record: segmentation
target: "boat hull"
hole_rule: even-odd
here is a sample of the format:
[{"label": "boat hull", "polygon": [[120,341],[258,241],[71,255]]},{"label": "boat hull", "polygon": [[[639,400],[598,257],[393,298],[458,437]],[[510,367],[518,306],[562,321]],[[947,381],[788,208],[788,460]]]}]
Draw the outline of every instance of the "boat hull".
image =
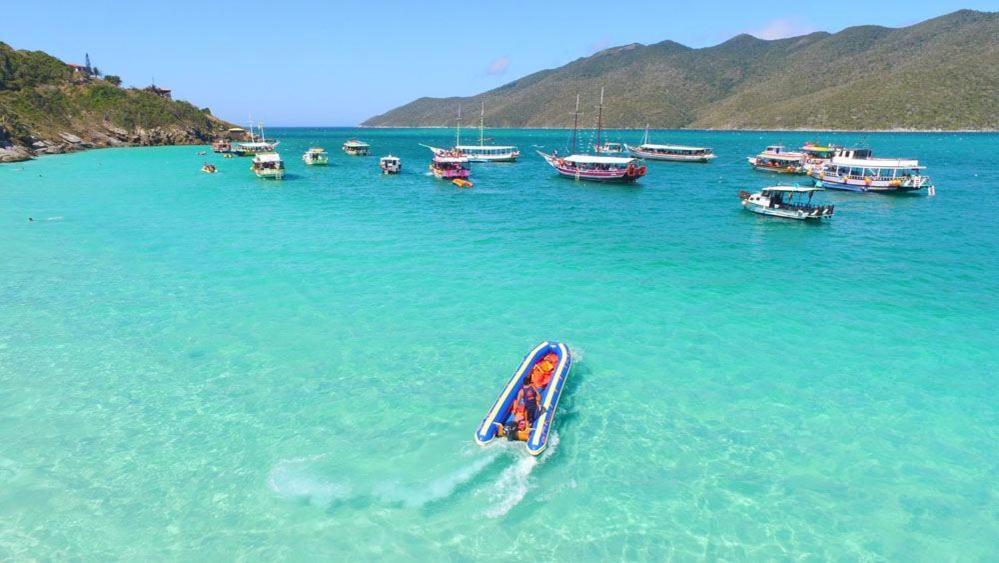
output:
[{"label": "boat hull", "polygon": [[519,367],[503,389],[476,431],[474,440],[480,445],[487,444],[497,437],[497,423],[502,424],[509,418],[511,410],[521,388],[521,383],[524,377],[539,360],[548,353],[555,353],[558,357],[558,362],[553,372],[551,380],[542,393],[542,410],[528,436],[526,446],[528,453],[535,456],[541,454],[546,448],[550,433],[555,419],[560,398],[572,364],[571,354],[566,344],[546,341],[541,343],[526,355]]},{"label": "boat hull", "polygon": [[860,180],[839,178],[833,179],[826,177],[825,178],[819,177],[814,180],[815,186],[833,190],[857,192],[894,193],[910,192],[932,187],[929,183],[912,185],[912,184],[899,183],[895,186],[890,182],[877,181],[867,182]]},{"label": "boat hull", "polygon": [[800,210],[773,208],[755,204],[744,200],[743,205],[745,209],[758,214],[797,220],[807,220],[818,221],[822,219],[831,217],[833,213],[810,213]]},{"label": "boat hull", "polygon": [[581,170],[577,168],[568,167],[563,164],[560,158],[545,154],[539,151],[539,153],[551,167],[555,169],[559,175],[576,180],[607,183],[633,183],[646,174],[646,169],[644,165],[639,167],[624,169],[596,170]]},{"label": "boat hull", "polygon": [[642,150],[635,147],[628,146],[628,151],[631,156],[648,160],[679,162],[707,163],[716,158],[713,153],[696,155],[665,154]]},{"label": "boat hull", "polygon": [[284,175],[284,170],[280,170],[274,171],[269,170],[263,171],[255,170],[254,173],[258,178],[269,179],[275,179],[279,180],[283,179]]}]

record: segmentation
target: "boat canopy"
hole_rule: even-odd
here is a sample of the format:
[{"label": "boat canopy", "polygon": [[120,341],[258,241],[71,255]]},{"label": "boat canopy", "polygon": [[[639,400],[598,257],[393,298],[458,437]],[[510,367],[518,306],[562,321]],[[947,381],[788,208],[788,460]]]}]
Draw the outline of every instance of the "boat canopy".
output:
[{"label": "boat canopy", "polygon": [[459,145],[454,148],[464,151],[497,151],[510,152],[516,150],[517,147],[513,146],[475,145]]},{"label": "boat canopy", "polygon": [[777,192],[800,193],[808,193],[820,191],[824,189],[817,187],[795,186],[772,186],[763,189],[762,192]]},{"label": "boat canopy", "polygon": [[571,155],[562,159],[566,162],[580,164],[598,164],[621,165],[625,165],[635,161],[637,159],[627,157],[599,156],[593,155]]},{"label": "boat canopy", "polygon": [[232,144],[239,147],[252,148],[259,148],[270,147],[275,144],[271,142],[237,142]]},{"label": "boat canopy", "polygon": [[436,155],[432,161],[439,163],[465,163],[469,162],[469,159],[465,157],[438,156]]},{"label": "boat canopy", "polygon": [[267,162],[281,162],[281,158],[279,154],[271,152],[273,153],[263,153],[259,154],[254,157],[254,161],[262,163]]},{"label": "boat canopy", "polygon": [[393,161],[397,161],[400,159],[397,157],[392,155],[388,155],[380,158],[380,161],[385,162]]},{"label": "boat canopy", "polygon": [[369,147],[369,144],[361,141],[354,140],[350,140],[344,143],[344,147],[355,147],[359,148],[364,147]]},{"label": "boat canopy", "polygon": [[703,147],[698,147],[678,145],[665,145],[644,143],[637,148],[644,150],[648,149],[651,150],[675,150],[698,151],[706,151],[710,149]]},{"label": "boat canopy", "polygon": [[326,151],[327,150],[321,147],[310,147],[307,152],[312,153],[325,153]]},{"label": "boat canopy", "polygon": [[922,169],[926,167],[919,166],[918,160],[902,159],[870,158],[864,159],[841,157],[834,157],[831,162],[833,165],[872,169],[883,168]]}]

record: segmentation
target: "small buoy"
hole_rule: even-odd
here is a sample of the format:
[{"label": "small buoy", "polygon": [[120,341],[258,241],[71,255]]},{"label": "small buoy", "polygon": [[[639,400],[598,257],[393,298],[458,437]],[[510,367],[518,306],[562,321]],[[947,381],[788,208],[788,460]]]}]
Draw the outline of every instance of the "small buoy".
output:
[{"label": "small buoy", "polygon": [[935,196],[936,191],[935,190],[935,186],[933,186],[931,185],[928,189],[928,196]]}]

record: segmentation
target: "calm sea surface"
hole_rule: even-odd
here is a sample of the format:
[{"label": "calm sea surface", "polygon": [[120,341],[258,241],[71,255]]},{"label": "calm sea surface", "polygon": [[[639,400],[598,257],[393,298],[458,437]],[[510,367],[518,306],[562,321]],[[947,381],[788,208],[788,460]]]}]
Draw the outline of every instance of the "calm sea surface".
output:
[{"label": "calm sea surface", "polygon": [[[566,131],[494,131],[495,142],[517,144],[525,154],[517,164],[474,165],[474,189],[462,190],[426,175],[429,152],[417,143],[448,144],[449,130],[271,129],[289,169],[285,182],[257,180],[244,160],[197,155],[199,146],[100,150],[0,166],[0,559],[329,559],[532,560],[792,559],[997,560],[999,546],[999,135],[653,132],[653,141],[711,145],[720,157],[710,165],[658,163],[633,187],[578,183],[554,176],[533,149],[565,148]],[[743,158],[774,142],[797,146],[807,140],[869,144],[878,155],[919,157],[938,187],[936,197],[820,193],[837,211],[831,222],[815,225],[758,216],[742,210],[736,192],[768,185],[775,177],[751,171]],[[577,357],[548,452],[537,460],[507,443],[480,449],[472,432],[525,352],[543,338],[567,341]],[[299,157],[313,143],[331,149],[332,166],[307,169]],[[338,147],[354,134],[373,144],[373,157],[346,157]],[[404,158],[402,176],[380,176],[376,158],[390,152]],[[621,132],[610,139],[638,142],[641,132]],[[219,165],[215,176],[198,171],[205,159]]]}]

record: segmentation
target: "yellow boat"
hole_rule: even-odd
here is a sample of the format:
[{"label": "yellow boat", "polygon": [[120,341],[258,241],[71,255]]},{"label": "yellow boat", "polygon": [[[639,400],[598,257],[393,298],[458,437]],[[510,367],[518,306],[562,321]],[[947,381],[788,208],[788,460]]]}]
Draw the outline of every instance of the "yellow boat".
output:
[{"label": "yellow boat", "polygon": [[471,188],[473,185],[473,183],[465,179],[459,178],[452,179],[452,183],[461,188]]}]

